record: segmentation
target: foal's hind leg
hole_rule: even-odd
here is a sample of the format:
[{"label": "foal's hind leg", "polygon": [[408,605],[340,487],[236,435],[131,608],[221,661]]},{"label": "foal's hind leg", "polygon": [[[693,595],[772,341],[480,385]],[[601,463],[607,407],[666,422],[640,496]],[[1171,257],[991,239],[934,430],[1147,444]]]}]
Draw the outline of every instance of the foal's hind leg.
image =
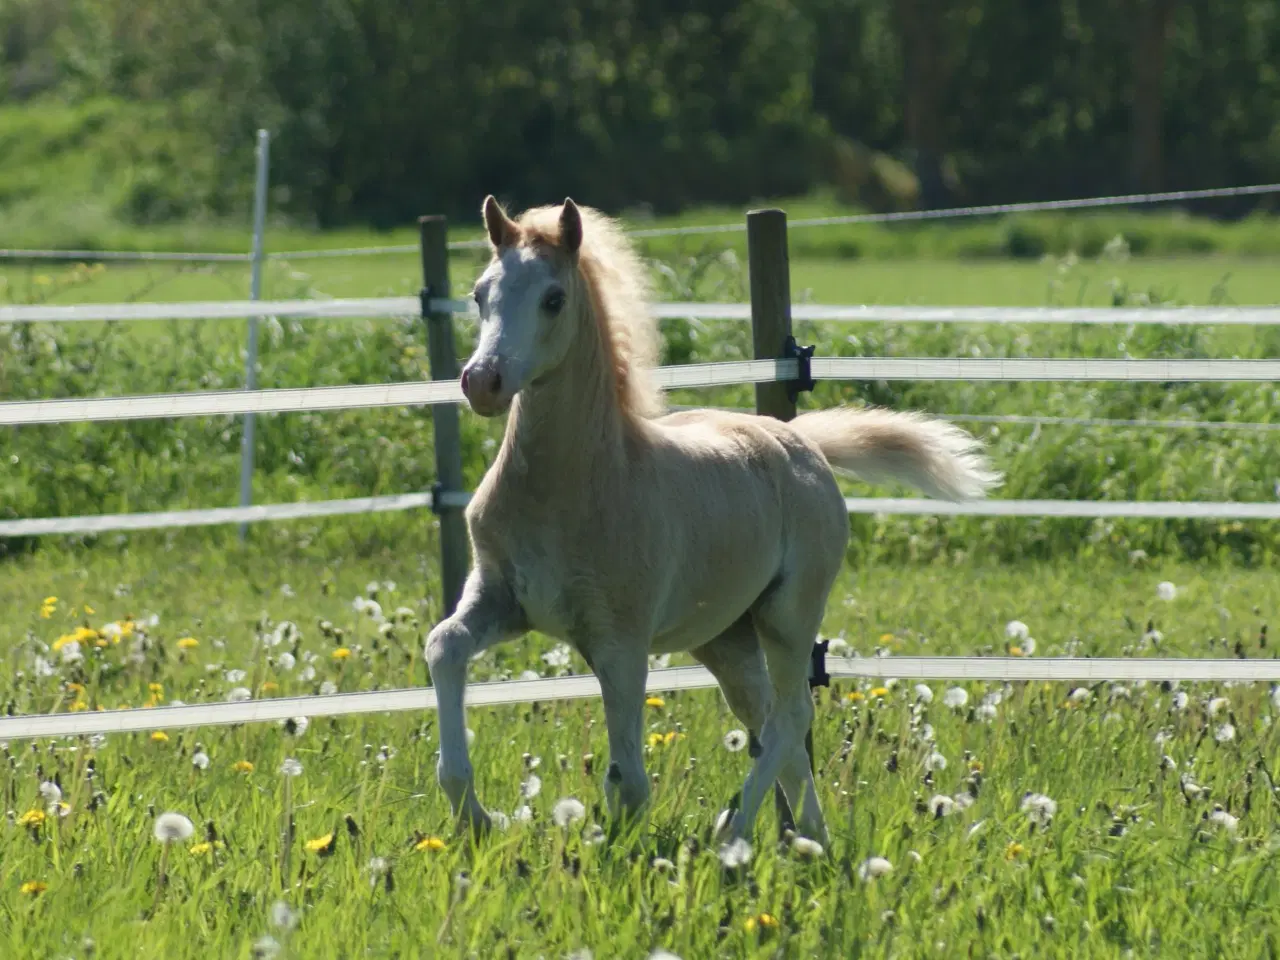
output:
[{"label": "foal's hind leg", "polygon": [[813,705],[808,683],[808,667],[813,640],[817,633],[830,584],[823,578],[792,577],[781,582],[753,608],[753,618],[767,664],[773,692],[773,706],[761,734],[762,751],[743,788],[742,805],[731,826],[735,836],[745,837],[753,825],[766,792],[776,779],[781,783],[802,834],[825,843],[826,831],[804,743],[813,718]]},{"label": "foal's hind leg", "polygon": [[715,677],[732,712],[745,726],[754,738],[759,734],[769,712],[772,700],[772,688],[763,652],[750,613],[745,615],[708,643],[691,651],[691,655]]}]

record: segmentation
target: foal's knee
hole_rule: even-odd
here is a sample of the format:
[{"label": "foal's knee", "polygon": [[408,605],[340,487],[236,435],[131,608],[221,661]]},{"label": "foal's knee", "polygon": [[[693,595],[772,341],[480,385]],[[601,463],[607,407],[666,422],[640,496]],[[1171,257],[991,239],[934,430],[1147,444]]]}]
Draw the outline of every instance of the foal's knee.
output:
[{"label": "foal's knee", "polygon": [[470,656],[472,642],[468,631],[460,624],[452,620],[444,620],[431,631],[425,646],[425,657],[434,683],[441,674],[452,676],[464,671]]}]

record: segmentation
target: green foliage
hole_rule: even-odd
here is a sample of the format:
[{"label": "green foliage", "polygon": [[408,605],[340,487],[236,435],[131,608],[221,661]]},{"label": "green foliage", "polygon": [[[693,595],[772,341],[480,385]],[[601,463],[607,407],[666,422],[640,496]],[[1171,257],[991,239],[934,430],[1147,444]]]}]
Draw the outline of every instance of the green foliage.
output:
[{"label": "green foliage", "polygon": [[[265,126],[274,133],[274,204],[301,224],[405,224],[424,209],[471,217],[487,191],[523,207],[568,195],[606,209],[676,210],[707,202],[740,206],[758,198],[801,194],[827,182],[858,203],[895,208],[920,195],[908,133],[901,17],[911,8],[893,0],[702,0],[694,4],[620,2],[408,4],[369,0],[15,0],[0,10],[0,84],[17,100],[54,92],[77,103],[109,96],[165,109],[139,139],[124,126],[113,134],[140,151],[135,181],[107,207],[132,222],[176,221],[200,212],[241,212],[250,192],[254,130]],[[1138,3],[1119,11],[1102,0],[1063,0],[1034,7],[998,0],[975,4],[948,1],[927,6],[940,31],[937,59],[946,82],[936,93],[942,173],[955,200],[981,202],[1122,192],[1132,187],[1134,46],[1141,34]],[[1167,47],[1161,114],[1164,182],[1191,188],[1280,179],[1274,105],[1280,95],[1280,17],[1270,0],[1225,4],[1190,0],[1176,5]],[[1234,215],[1259,205],[1246,200],[1202,206],[1205,211]],[[170,137],[174,163],[148,145]],[[1015,233],[1009,247],[1016,253],[1036,250]]]}]

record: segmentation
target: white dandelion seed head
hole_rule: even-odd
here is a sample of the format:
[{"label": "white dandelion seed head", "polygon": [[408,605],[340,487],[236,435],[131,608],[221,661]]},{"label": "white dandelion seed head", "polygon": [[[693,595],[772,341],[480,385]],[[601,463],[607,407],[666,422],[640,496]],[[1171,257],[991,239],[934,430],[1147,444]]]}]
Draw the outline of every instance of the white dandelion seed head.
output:
[{"label": "white dandelion seed head", "polygon": [[58,803],[62,798],[62,790],[54,781],[44,781],[40,783],[38,790],[42,798],[47,804],[52,805]]},{"label": "white dandelion seed head", "polygon": [[956,793],[952,798],[956,811],[962,811],[972,806],[975,801],[975,796],[965,791]]},{"label": "white dandelion seed head", "polygon": [[207,753],[203,751],[198,751],[192,755],[191,761],[193,766],[201,770],[206,770],[210,764],[210,759]]},{"label": "white dandelion seed head", "polygon": [[310,664],[306,664],[299,672],[299,678],[303,683],[308,683],[314,680],[316,676],[316,670],[314,666]]},{"label": "white dandelion seed head", "polygon": [[747,746],[749,741],[748,735],[742,730],[738,729],[734,729],[725,734],[723,739],[723,743],[726,749],[731,752],[739,752]]},{"label": "white dandelion seed head", "polygon": [[585,818],[586,810],[582,802],[572,797],[565,797],[557,801],[552,810],[552,820],[558,827],[566,828],[574,822]]},{"label": "white dandelion seed head", "polygon": [[648,956],[647,960],[682,960],[679,956],[662,948],[655,948]]},{"label": "white dandelion seed head", "polygon": [[823,846],[818,842],[808,838],[800,836],[797,836],[793,839],[791,847],[793,852],[802,859],[816,859],[821,857],[824,852]]},{"label": "white dandelion seed head", "polygon": [[1161,581],[1156,588],[1156,594],[1159,599],[1163,601],[1171,601],[1175,599],[1177,594],[1177,588],[1171,581]]},{"label": "white dandelion seed head", "polygon": [[1071,702],[1079,704],[1089,701],[1092,697],[1092,692],[1087,688],[1083,687],[1079,687],[1072,690],[1068,698]]},{"label": "white dandelion seed head", "polygon": [[998,712],[996,706],[989,702],[984,702],[975,709],[975,716],[980,720],[984,722],[992,722],[996,717]]},{"label": "white dandelion seed head", "polygon": [[1234,740],[1236,733],[1235,727],[1230,723],[1224,723],[1215,729],[1214,738],[1219,743],[1226,743]]},{"label": "white dandelion seed head", "polygon": [[228,691],[226,700],[229,702],[243,702],[252,699],[252,693],[247,687],[235,687]]},{"label": "white dandelion seed head", "polygon": [[939,752],[933,750],[925,759],[925,767],[927,771],[938,771],[945,770],[948,764],[946,757]]},{"label": "white dandelion seed head", "polygon": [[568,667],[571,663],[571,649],[567,644],[559,643],[549,651],[542,654],[541,659],[550,666],[554,668],[563,668]]},{"label": "white dandelion seed head", "polygon": [[1184,691],[1179,690],[1174,693],[1171,704],[1171,709],[1180,711],[1186,708],[1189,702],[1189,695]]},{"label": "white dandelion seed head", "polygon": [[1032,656],[1036,652],[1037,646],[1037,642],[1034,637],[1028,636],[1020,644],[1022,651],[1025,656]]},{"label": "white dandelion seed head", "polygon": [[852,648],[845,639],[837,637],[828,640],[827,654],[834,657],[849,657],[852,653]]},{"label": "white dandelion seed head", "polygon": [[1214,716],[1223,709],[1229,706],[1229,700],[1225,697],[1214,697],[1209,700],[1206,705],[1206,709],[1209,716]]},{"label": "white dandelion seed head", "polygon": [[1051,822],[1057,811],[1057,802],[1046,795],[1028,791],[1023,797],[1020,808],[1035,825],[1046,825]]},{"label": "white dandelion seed head", "polygon": [[923,859],[922,855],[918,851],[913,849],[908,851],[907,856],[910,861],[915,864],[921,863]]},{"label": "white dandelion seed head", "polygon": [[163,843],[181,842],[191,837],[194,831],[194,826],[191,820],[180,813],[174,812],[167,812],[158,816],[154,824],[153,831],[155,839]]},{"label": "white dandelion seed head", "polygon": [[531,669],[526,669],[516,678],[522,681],[531,681],[541,679],[541,674]]},{"label": "white dandelion seed head", "polygon": [[280,950],[280,943],[267,933],[255,940],[251,948],[252,954],[255,960],[271,960],[279,954]]},{"label": "white dandelion seed head", "polygon": [[933,702],[934,696],[931,687],[924,683],[917,683],[914,687],[914,691],[917,701],[927,704]]},{"label": "white dandelion seed head", "polygon": [[1208,821],[1222,828],[1229,833],[1235,833],[1238,828],[1238,818],[1219,807],[1208,815]]},{"label": "white dandelion seed head", "polygon": [[303,774],[303,766],[296,758],[286,758],[282,763],[279,769],[280,774],[286,777],[295,777]]},{"label": "white dandelion seed head", "polygon": [[500,831],[505,831],[509,829],[512,821],[506,814],[500,811],[491,811],[490,816],[491,826]]},{"label": "white dandelion seed head", "polygon": [[751,846],[744,838],[738,837],[724,844],[719,848],[718,855],[720,861],[725,869],[735,869],[743,866],[750,862],[752,854]]},{"label": "white dandelion seed head", "polygon": [[526,804],[517,808],[513,811],[512,818],[514,822],[524,823],[531,822],[533,818],[532,808]]},{"label": "white dandelion seed head", "polygon": [[928,805],[931,813],[935,818],[941,818],[951,814],[956,810],[956,803],[950,796],[942,795],[935,795],[929,799]]},{"label": "white dandelion seed head", "polygon": [[319,690],[320,695],[330,696],[331,695],[336,694],[338,689],[336,683],[330,680],[326,680],[321,683]]},{"label": "white dandelion seed head", "polygon": [[245,670],[239,668],[227,670],[224,675],[224,679],[231,684],[239,684],[243,682],[247,675]]},{"label": "white dandelion seed head", "polygon": [[1005,627],[1005,637],[1013,641],[1018,642],[1026,640],[1029,636],[1029,629],[1026,623],[1019,620],[1010,620]]},{"label": "white dandelion seed head", "polygon": [[859,878],[864,881],[868,881],[889,875],[893,869],[891,862],[885,858],[877,856],[867,858],[861,863],[858,869]]},{"label": "white dandelion seed head", "polygon": [[83,659],[81,647],[77,641],[70,641],[61,648],[61,658],[64,663],[76,663]]},{"label": "white dandelion seed head", "polygon": [[386,858],[379,856],[375,856],[370,859],[367,865],[368,871],[376,877],[384,874],[390,869],[390,863]]},{"label": "white dandelion seed head", "polygon": [[952,709],[959,709],[964,707],[968,702],[969,696],[966,690],[960,687],[950,687],[945,692],[943,696],[943,705]]},{"label": "white dandelion seed head", "polygon": [[583,843],[589,846],[595,846],[604,842],[607,836],[605,830],[598,824],[592,824],[583,831]]},{"label": "white dandelion seed head", "polygon": [[651,866],[656,872],[663,873],[671,873],[675,871],[676,867],[675,863],[669,859],[661,857],[654,857],[651,861]]},{"label": "white dandelion seed head", "polygon": [[524,780],[521,785],[521,796],[526,799],[531,799],[535,797],[541,792],[542,786],[541,778],[534,774],[530,773]]},{"label": "white dandelion seed head", "polygon": [[291,653],[286,651],[279,654],[276,658],[276,663],[279,668],[285,671],[292,671],[296,665],[296,657]]},{"label": "white dandelion seed head", "polygon": [[291,930],[298,924],[298,914],[284,901],[276,900],[270,909],[270,922],[272,926],[284,930]]}]

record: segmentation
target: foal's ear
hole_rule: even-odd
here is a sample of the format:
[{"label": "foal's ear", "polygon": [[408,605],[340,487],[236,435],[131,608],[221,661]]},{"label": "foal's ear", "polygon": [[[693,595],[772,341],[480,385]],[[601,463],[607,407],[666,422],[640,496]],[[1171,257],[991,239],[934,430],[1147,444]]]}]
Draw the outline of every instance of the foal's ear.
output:
[{"label": "foal's ear", "polygon": [[511,220],[493,195],[488,195],[485,200],[483,206],[483,214],[489,238],[495,248],[508,247],[514,245],[518,239],[519,227]]},{"label": "foal's ear", "polygon": [[571,198],[566,197],[560,217],[560,247],[569,254],[576,254],[581,245],[583,234],[583,228],[581,216],[579,209]]}]

